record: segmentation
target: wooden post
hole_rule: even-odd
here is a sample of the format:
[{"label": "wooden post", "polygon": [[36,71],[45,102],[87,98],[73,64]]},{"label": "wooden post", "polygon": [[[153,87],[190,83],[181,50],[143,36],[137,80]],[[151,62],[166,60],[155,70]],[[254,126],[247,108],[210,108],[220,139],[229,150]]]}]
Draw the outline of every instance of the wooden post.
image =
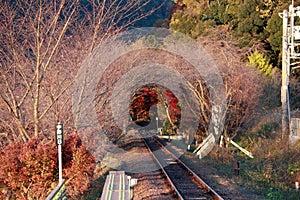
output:
[{"label": "wooden post", "polygon": [[234,159],[233,166],[234,174],[237,175],[239,175],[240,167],[239,161],[235,160]]}]

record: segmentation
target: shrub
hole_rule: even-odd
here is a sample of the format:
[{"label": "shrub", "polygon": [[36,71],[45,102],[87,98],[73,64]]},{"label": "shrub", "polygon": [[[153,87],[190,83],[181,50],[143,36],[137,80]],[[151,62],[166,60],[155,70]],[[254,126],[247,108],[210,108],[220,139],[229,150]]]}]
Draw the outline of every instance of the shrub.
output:
[{"label": "shrub", "polygon": [[260,72],[266,76],[271,76],[273,72],[273,67],[271,63],[270,65],[270,59],[261,53],[257,51],[254,51],[249,57],[248,55],[249,62],[250,64],[255,66]]},{"label": "shrub", "polygon": [[[36,138],[32,138],[27,143],[15,142],[10,144],[0,151],[1,158],[0,163],[0,180],[6,188],[6,191],[0,191],[0,198],[3,199],[7,198],[28,199],[38,199],[45,198],[58,183],[57,149],[54,142],[48,142],[42,141]],[[68,190],[68,194],[71,198],[81,194],[87,189],[92,177],[95,162],[92,156],[81,143],[79,136],[75,134],[71,134],[66,140],[63,149],[63,176],[66,180]]]}]

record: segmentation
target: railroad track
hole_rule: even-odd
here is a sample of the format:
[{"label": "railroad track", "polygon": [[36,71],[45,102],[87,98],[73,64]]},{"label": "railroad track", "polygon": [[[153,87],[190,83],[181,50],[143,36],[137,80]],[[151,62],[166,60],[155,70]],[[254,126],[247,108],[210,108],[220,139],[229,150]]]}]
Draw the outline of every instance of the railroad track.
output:
[{"label": "railroad track", "polygon": [[159,141],[156,136],[148,136],[143,135],[145,144],[160,167],[166,176],[170,184],[180,199],[191,200],[195,200],[214,199],[223,200],[223,198],[219,195],[207,184],[195,173],[185,164],[181,161],[172,153],[165,148]]}]

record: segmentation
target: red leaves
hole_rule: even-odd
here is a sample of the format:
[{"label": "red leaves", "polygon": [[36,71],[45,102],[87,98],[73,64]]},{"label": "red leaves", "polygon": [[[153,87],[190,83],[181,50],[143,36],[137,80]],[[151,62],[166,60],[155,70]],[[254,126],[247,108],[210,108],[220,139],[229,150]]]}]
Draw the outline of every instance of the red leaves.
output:
[{"label": "red leaves", "polygon": [[179,102],[175,95],[169,90],[160,88],[157,86],[153,86],[151,85],[137,90],[132,98],[132,101],[130,107],[130,111],[129,111],[132,118],[136,123],[140,121],[146,122],[149,121],[150,117],[149,118],[150,112],[149,114],[150,107],[159,103],[166,104],[171,119],[178,124],[180,119],[181,111],[179,104]]},{"label": "red leaves", "polygon": [[159,102],[157,93],[155,89],[155,88],[150,87],[152,88],[144,87],[146,88],[141,88],[135,92],[134,96],[132,97],[133,99],[130,106],[131,110],[129,111],[131,116],[134,122],[135,121],[141,119],[145,122],[149,120],[149,113],[150,107],[158,103]]},{"label": "red leaves", "polygon": [[[8,146],[1,152],[0,169],[0,177],[8,187],[14,190],[14,194],[17,199],[21,199],[36,198],[47,193],[48,188],[50,188],[51,181],[54,173],[56,161],[53,157],[47,155],[54,154],[53,145],[48,144],[40,143],[38,139],[34,138],[25,144],[18,143],[12,143]],[[41,183],[44,183],[43,187],[41,187]]]},{"label": "red leaves", "polygon": [[95,159],[83,145],[78,135],[76,134],[71,134],[65,144],[63,154],[63,165],[65,169],[63,175],[67,179],[68,195],[75,196],[81,194],[88,189],[89,184],[92,180],[93,173],[95,166]]},{"label": "red leaves", "polygon": [[168,107],[171,119],[174,121],[178,121],[180,120],[181,110],[178,103],[179,102],[175,95],[170,91],[169,90],[165,90],[164,92],[166,101],[168,102]]},{"label": "red leaves", "polygon": [[[11,197],[9,198],[26,199],[34,198],[39,199],[50,193],[53,188],[58,182],[57,152],[57,148],[54,142],[46,143],[34,138],[24,144],[18,142],[12,143],[0,152],[1,157],[0,164],[0,178],[9,189],[13,191]],[[95,161],[93,157],[82,144],[77,134],[70,134],[65,142],[65,146],[63,146],[63,178],[69,180],[68,189],[68,195],[75,196],[82,193],[87,188],[93,174],[93,170],[95,165]],[[0,198],[5,197],[10,193],[5,195],[0,193]]]}]

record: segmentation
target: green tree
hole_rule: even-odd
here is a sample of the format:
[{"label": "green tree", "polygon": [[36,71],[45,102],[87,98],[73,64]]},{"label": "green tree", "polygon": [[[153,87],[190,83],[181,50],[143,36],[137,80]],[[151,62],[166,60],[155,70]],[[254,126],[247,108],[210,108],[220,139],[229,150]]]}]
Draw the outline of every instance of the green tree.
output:
[{"label": "green tree", "polygon": [[[267,43],[269,44],[272,52],[271,56],[272,62],[280,68],[281,60],[282,40],[283,25],[282,22],[283,21],[280,15],[284,10],[288,10],[291,3],[289,0],[284,0],[280,1],[275,1],[274,6],[273,12],[271,13],[267,23],[266,30],[268,33]],[[296,23],[299,23],[299,18],[294,18],[296,19]],[[300,4],[296,2],[294,6],[296,6]]]},{"label": "green tree", "polygon": [[170,28],[174,30],[178,31],[191,36],[195,38],[204,33],[207,28],[214,26],[217,24],[221,24],[228,21],[229,17],[225,13],[227,0],[214,1],[200,0],[184,0],[178,1],[178,0],[174,2],[176,2],[178,6],[182,10],[177,10],[172,16],[170,24]]},{"label": "green tree", "polygon": [[245,0],[212,0],[208,1],[200,0],[183,0],[181,1],[175,1],[182,9],[173,14],[170,26],[173,29],[196,37],[203,33],[205,29],[212,26],[228,24],[238,37],[242,37],[246,45],[253,38],[261,41],[265,40],[266,36],[265,27],[267,23],[268,15],[274,7],[273,1]]},{"label": "green tree", "polygon": [[204,30],[199,27],[204,24],[199,19],[198,20],[199,16],[190,14],[187,14],[183,11],[179,11],[174,14],[173,15],[170,24],[170,28],[177,31],[181,32],[190,36],[195,37],[199,36],[203,31]]},{"label": "green tree", "polygon": [[205,9],[205,14],[209,20],[210,19],[213,20],[216,24],[220,25],[222,24],[226,24],[230,23],[233,19],[234,17],[228,10],[229,5],[228,0],[221,0],[217,1],[211,1],[210,6],[209,4],[209,9]]},{"label": "green tree", "polygon": [[282,45],[282,33],[283,31],[282,18],[278,15],[284,11],[282,10],[288,10],[289,4],[290,6],[290,1],[286,0],[282,0],[284,1],[276,1],[277,3],[272,14],[269,19],[266,27],[266,31],[267,31],[269,35],[267,39],[268,43],[269,43],[274,55],[274,58],[279,58],[274,62],[279,63],[280,58],[280,54]]},{"label": "green tree", "polygon": [[266,39],[266,36],[265,27],[267,23],[267,16],[264,16],[262,11],[264,10],[264,4],[260,2],[262,1],[256,0],[245,0],[240,4],[238,8],[239,12],[238,11],[237,19],[233,21],[233,25],[234,30],[237,35],[237,36],[242,38],[242,42],[240,42],[240,46],[244,46],[250,43],[254,39],[262,41]]},{"label": "green tree", "polygon": [[269,42],[271,47],[274,52],[278,52],[281,50],[282,38],[282,20],[279,16],[278,13],[274,13],[270,19],[269,18],[268,24],[266,28],[266,29],[269,33],[270,34],[268,38],[268,42]]}]

